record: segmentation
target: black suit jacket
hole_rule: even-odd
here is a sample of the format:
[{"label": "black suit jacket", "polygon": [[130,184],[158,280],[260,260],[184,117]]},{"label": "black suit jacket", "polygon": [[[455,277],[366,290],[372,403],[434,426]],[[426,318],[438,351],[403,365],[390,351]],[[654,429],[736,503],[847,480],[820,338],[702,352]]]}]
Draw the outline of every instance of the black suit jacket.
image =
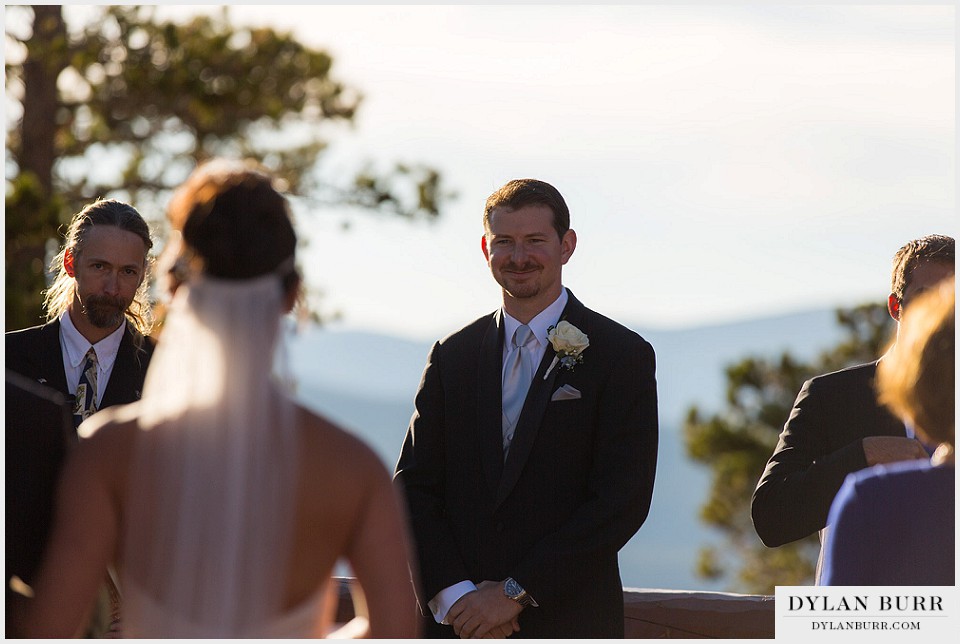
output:
[{"label": "black suit jacket", "polygon": [[[440,590],[460,581],[516,579],[540,605],[521,612],[519,637],[623,637],[623,600],[617,553],[644,523],[651,503],[657,454],[657,408],[654,351],[648,342],[632,331],[584,307],[572,294],[561,317],[588,335],[590,344],[573,370],[556,367],[543,378],[555,354],[549,345],[529,390],[506,462],[503,458],[501,431],[503,321],[501,312],[481,318],[433,346],[416,398],[415,409],[399,458],[395,477],[407,497],[417,546],[420,586],[416,592],[431,635],[453,635],[451,627],[437,627],[426,605]],[[565,383],[581,391],[580,399],[551,401],[553,393]]]},{"label": "black suit jacket", "polygon": [[[5,333],[6,367],[18,373],[61,392],[65,396],[70,396],[63,367],[63,360],[60,342],[60,320],[53,320],[46,325]],[[152,339],[143,337],[128,321],[107,387],[103,394],[99,408],[134,402],[140,398],[146,372],[155,344]]]},{"label": "black suit jacket", "polygon": [[[8,381],[6,393],[6,546],[7,576],[17,574],[29,584],[40,562],[51,524],[55,488],[67,442],[77,439],[71,415],[67,417],[66,442],[61,415],[56,406],[71,398],[67,385],[60,342],[60,322],[55,320],[44,325],[5,333],[6,369],[22,376],[28,382],[12,387]],[[99,408],[134,402],[140,398],[146,372],[154,347],[153,340],[142,336],[128,323]],[[46,402],[34,392],[47,387]]]},{"label": "black suit jacket", "polygon": [[22,603],[9,584],[12,576],[28,582],[32,580],[42,557],[43,549],[52,520],[57,478],[70,441],[75,437],[70,405],[61,393],[7,369],[5,395],[5,444],[6,450],[5,473],[6,497],[5,533],[6,591],[6,626],[8,636],[13,632]]},{"label": "black suit jacket", "polygon": [[766,546],[775,547],[806,537],[825,527],[831,503],[848,474],[867,467],[861,440],[868,436],[906,436],[904,425],[877,401],[874,383],[877,361],[813,378],[804,383],[769,461],[753,495],[751,511],[756,532]]}]

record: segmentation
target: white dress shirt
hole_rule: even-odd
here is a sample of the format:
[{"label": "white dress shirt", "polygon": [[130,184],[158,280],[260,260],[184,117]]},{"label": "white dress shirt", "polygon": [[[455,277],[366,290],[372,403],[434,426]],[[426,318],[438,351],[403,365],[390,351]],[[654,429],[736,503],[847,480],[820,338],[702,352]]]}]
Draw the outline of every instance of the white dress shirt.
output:
[{"label": "white dress shirt", "polygon": [[[543,358],[548,342],[547,334],[550,327],[556,326],[568,300],[568,294],[566,288],[562,288],[560,296],[552,303],[527,323],[536,338],[536,345],[533,364],[538,367]],[[446,617],[449,610],[462,596],[477,589],[476,585],[471,580],[464,580],[442,590],[427,603],[437,623],[446,623]],[[502,356],[502,369],[504,368],[510,347],[509,343],[518,328],[522,323],[503,310],[505,339]]]},{"label": "white dress shirt", "polygon": [[[549,328],[557,324],[568,300],[567,290],[563,288],[560,295],[556,300],[527,323],[537,341],[533,364],[539,366],[547,347],[548,341],[547,335]],[[510,349],[510,341],[517,329],[522,323],[503,310],[504,322],[504,335],[505,339],[502,357],[504,365]]]},{"label": "white dress shirt", "polygon": [[77,330],[70,317],[69,310],[60,315],[60,341],[64,368],[69,394],[75,395],[82,372],[88,350],[93,347],[97,355],[97,403],[98,409],[109,380],[126,327],[125,321],[112,333],[93,345]]}]

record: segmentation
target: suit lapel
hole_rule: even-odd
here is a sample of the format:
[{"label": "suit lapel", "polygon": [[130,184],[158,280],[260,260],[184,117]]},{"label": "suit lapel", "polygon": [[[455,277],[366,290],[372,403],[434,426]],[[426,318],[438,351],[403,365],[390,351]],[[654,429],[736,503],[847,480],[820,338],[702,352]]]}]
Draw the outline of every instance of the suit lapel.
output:
[{"label": "suit lapel", "polygon": [[40,356],[40,376],[45,382],[40,383],[53,388],[67,396],[70,395],[63,364],[63,352],[60,339],[60,320],[55,320],[41,327],[41,340],[39,348]]},{"label": "suit lapel", "polygon": [[489,323],[480,348],[479,375],[479,392],[478,423],[480,434],[481,460],[486,482],[491,496],[496,492],[503,468],[502,432],[501,425],[502,405],[501,381],[503,341],[503,317],[502,310],[498,310]]},{"label": "suit lapel", "polygon": [[[508,454],[500,481],[495,506],[499,506],[508,495],[518,480],[532,449],[553,390],[554,383],[560,370],[559,365],[554,366],[550,373],[544,377],[555,356],[555,351],[549,343],[529,389],[514,435],[514,439]],[[568,289],[568,300],[560,319],[565,320],[576,326],[580,325],[584,308]]]}]

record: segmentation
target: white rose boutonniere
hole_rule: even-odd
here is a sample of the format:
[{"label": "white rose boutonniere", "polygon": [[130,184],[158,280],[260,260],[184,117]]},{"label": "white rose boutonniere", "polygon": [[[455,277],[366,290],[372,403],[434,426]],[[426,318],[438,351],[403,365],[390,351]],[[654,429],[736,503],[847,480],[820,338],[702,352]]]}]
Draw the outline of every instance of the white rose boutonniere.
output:
[{"label": "white rose boutonniere", "polygon": [[566,321],[562,320],[556,325],[548,328],[547,337],[556,353],[551,364],[544,375],[544,381],[558,363],[564,368],[572,370],[576,364],[581,363],[583,359],[582,352],[590,346],[588,336],[575,326]]}]

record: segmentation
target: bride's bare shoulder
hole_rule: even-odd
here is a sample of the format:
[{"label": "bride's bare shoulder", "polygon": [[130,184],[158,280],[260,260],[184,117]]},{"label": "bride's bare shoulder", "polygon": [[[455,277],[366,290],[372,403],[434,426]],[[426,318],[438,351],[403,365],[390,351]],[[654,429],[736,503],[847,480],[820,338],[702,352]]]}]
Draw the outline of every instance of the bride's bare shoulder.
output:
[{"label": "bride's bare shoulder", "polygon": [[138,427],[139,409],[139,403],[133,403],[122,405],[112,406],[101,410],[78,426],[77,432],[81,442],[92,441],[99,442],[121,440],[129,435]]},{"label": "bride's bare shoulder", "polygon": [[80,440],[79,451],[91,454],[106,460],[122,457],[126,463],[139,426],[139,402],[125,405],[112,406],[99,411],[81,424],[76,431]]},{"label": "bride's bare shoulder", "polygon": [[299,407],[299,415],[303,432],[303,446],[307,457],[317,463],[325,463],[329,468],[349,470],[357,474],[380,473],[385,467],[377,454],[361,439],[322,416],[304,407]]},{"label": "bride's bare shoulder", "polygon": [[104,436],[111,435],[122,427],[135,425],[139,414],[139,403],[112,406],[103,409],[79,425],[77,432],[80,438],[86,440],[96,437],[100,440],[104,440]]},{"label": "bride's bare shoulder", "polygon": [[135,441],[139,428],[137,404],[108,407],[99,411],[81,424],[77,430],[79,442],[71,452],[66,464],[64,476],[79,485],[94,482],[100,482],[118,491],[122,489],[129,466],[133,458]]}]

